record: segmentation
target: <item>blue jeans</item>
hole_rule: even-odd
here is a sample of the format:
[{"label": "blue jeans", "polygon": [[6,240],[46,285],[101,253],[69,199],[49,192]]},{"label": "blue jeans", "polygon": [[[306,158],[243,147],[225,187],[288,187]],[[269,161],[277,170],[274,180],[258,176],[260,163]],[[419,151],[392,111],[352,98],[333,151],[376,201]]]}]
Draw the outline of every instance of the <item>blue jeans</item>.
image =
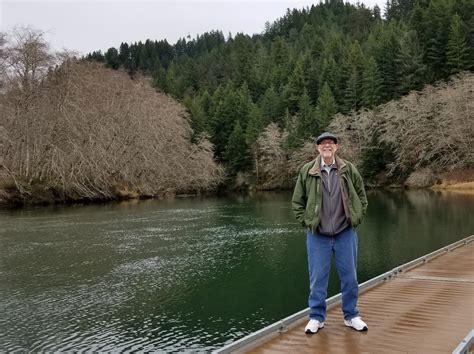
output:
[{"label": "blue jeans", "polygon": [[358,241],[356,232],[352,227],[348,227],[337,235],[333,236],[327,236],[316,233],[314,235],[310,229],[307,230],[307,248],[310,284],[310,293],[308,301],[310,310],[310,318],[320,321],[324,321],[326,317],[326,301],[331,257],[334,253],[336,268],[341,282],[342,302],[342,310],[344,315],[344,319],[349,320],[358,316],[357,302],[358,298],[358,286],[356,269],[357,267],[357,245]]}]

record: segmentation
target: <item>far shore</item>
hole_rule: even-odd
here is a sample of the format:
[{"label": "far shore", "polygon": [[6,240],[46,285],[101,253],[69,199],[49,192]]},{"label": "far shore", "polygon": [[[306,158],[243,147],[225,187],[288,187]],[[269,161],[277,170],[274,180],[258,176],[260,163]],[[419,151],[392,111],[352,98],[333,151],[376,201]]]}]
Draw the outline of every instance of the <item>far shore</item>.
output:
[{"label": "far shore", "polygon": [[431,187],[431,189],[435,191],[446,192],[463,194],[474,195],[474,181],[468,181],[470,182],[450,183],[452,184],[446,183],[438,184]]},{"label": "far shore", "polygon": [[[121,192],[113,198],[105,199],[97,199],[87,200],[83,199],[73,200],[72,199],[64,200],[53,199],[50,195],[35,196],[31,194],[29,199],[23,199],[17,191],[9,193],[0,188],[0,208],[31,206],[42,206],[64,204],[62,205],[75,204],[104,203],[122,200],[135,200],[155,198],[158,199],[164,199],[178,197],[191,197],[201,195],[215,194],[212,192],[188,193],[179,194],[165,193],[159,196],[141,195],[137,193],[126,192]],[[469,195],[474,195],[474,181],[463,181],[465,182],[444,180],[440,183],[419,189],[434,190],[432,191],[455,193]],[[374,188],[369,186],[369,189],[374,189],[379,190],[393,187],[395,186],[378,186]],[[407,187],[399,186],[397,188],[403,189]],[[219,195],[223,191],[217,192],[214,193]],[[407,188],[410,189],[417,189],[419,188]]]},{"label": "far shore", "polygon": [[448,190],[469,191],[474,191],[474,181],[468,181],[470,182],[452,183],[443,183],[435,185],[431,187],[434,190]]}]

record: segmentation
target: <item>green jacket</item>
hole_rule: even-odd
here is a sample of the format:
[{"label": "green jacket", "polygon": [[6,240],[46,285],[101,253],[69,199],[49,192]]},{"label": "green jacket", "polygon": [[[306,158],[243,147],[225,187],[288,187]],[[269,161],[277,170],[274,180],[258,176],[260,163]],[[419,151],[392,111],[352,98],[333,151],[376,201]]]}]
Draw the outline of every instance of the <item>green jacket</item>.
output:
[{"label": "green jacket", "polygon": [[[292,200],[292,209],[298,221],[305,227],[310,228],[315,233],[320,220],[320,210],[322,199],[321,158],[319,155],[316,159],[304,165],[300,170],[293,195]],[[351,162],[335,157],[339,172],[344,210],[350,224],[355,228],[360,224],[366,212],[368,204],[362,177],[356,168]]]}]

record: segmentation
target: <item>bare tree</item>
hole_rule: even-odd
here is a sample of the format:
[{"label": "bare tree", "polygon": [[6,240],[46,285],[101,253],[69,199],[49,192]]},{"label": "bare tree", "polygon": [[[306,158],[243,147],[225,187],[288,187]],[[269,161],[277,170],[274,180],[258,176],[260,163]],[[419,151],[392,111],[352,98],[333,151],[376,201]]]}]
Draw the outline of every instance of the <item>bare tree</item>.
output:
[{"label": "bare tree", "polygon": [[[204,137],[196,146],[191,143],[191,130],[187,121],[185,109],[170,97],[156,92],[145,79],[138,78],[131,80],[126,73],[105,69],[97,63],[82,62],[69,58],[36,87],[33,95],[24,90],[12,89],[0,98],[0,126],[4,126],[5,132],[0,131],[0,155],[4,157],[3,166],[15,180],[24,195],[33,194],[39,189],[52,191],[64,199],[85,199],[112,198],[119,196],[157,195],[213,189],[222,179],[222,168],[212,160],[212,145]],[[28,110],[19,110],[19,104],[28,98]],[[24,121],[28,122],[28,139],[25,140]]]},{"label": "bare tree", "polygon": [[16,83],[22,89],[29,89],[35,84],[39,82],[46,74],[49,68],[55,64],[55,56],[51,51],[48,43],[44,37],[44,32],[30,27],[17,27],[10,32],[7,38],[7,44],[5,49],[6,63],[6,72],[8,80]]},{"label": "bare tree", "polygon": [[291,155],[289,159],[289,166],[290,174],[295,178],[299,172],[299,171],[303,165],[309,162],[315,158],[317,154],[317,151],[315,147],[314,141],[306,141],[302,147],[294,151]]},{"label": "bare tree", "polygon": [[266,127],[257,140],[256,144],[257,156],[256,166],[258,166],[259,172],[259,179],[260,183],[257,187],[264,190],[266,189],[287,188],[290,184],[288,166],[288,156],[285,148],[285,144],[287,137],[287,133],[278,127],[275,123],[272,123]]},{"label": "bare tree", "polygon": [[389,164],[390,172],[399,169],[410,170],[424,167],[428,167],[437,170],[468,167],[474,165],[474,156],[472,148],[474,144],[474,122],[472,114],[474,106],[474,97],[472,89],[474,85],[474,75],[470,73],[465,73],[452,79],[452,82],[441,84],[436,87],[428,86],[420,93],[414,92],[400,100],[388,103],[383,110],[384,118],[381,123],[381,141],[390,144],[395,147],[395,160]]},{"label": "bare tree", "polygon": [[6,34],[2,32],[0,32],[0,92],[2,92],[2,88],[4,87],[6,79],[6,69],[7,65],[6,60],[6,48],[5,50],[6,42]]},{"label": "bare tree", "polygon": [[32,129],[35,124],[36,116],[30,111],[31,105],[34,100],[34,96],[38,94],[38,87],[48,70],[55,62],[55,55],[49,50],[49,44],[45,41],[43,32],[29,27],[17,27],[7,34],[2,34],[0,44],[1,51],[0,59],[2,64],[0,68],[3,90],[18,90],[23,92],[23,94],[19,94],[14,97],[16,101],[14,114],[16,127],[15,139],[20,143],[17,147],[20,155],[19,159],[25,163],[20,166],[26,171],[21,171],[21,174],[29,175],[31,166],[31,144],[34,144],[32,134],[34,134]]}]

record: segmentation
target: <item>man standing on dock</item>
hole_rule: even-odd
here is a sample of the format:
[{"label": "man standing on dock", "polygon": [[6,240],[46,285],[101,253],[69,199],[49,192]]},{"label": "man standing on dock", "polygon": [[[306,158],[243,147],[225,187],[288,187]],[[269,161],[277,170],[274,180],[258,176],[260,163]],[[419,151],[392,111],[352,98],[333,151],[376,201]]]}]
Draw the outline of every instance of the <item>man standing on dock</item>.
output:
[{"label": "man standing on dock", "polygon": [[325,132],[316,139],[316,145],[319,155],[316,159],[304,165],[300,171],[292,199],[292,207],[297,219],[307,230],[307,248],[310,284],[309,306],[310,310],[310,319],[305,329],[305,333],[315,333],[324,326],[326,315],[326,300],[331,258],[334,253],[336,268],[341,282],[342,302],[342,308],[344,316],[344,324],[359,331],[367,330],[367,324],[360,318],[357,306],[358,294],[357,269],[357,245],[358,241],[355,229],[361,222],[367,208],[367,200],[363,181],[359,172],[353,164],[336,156],[336,152],[338,148],[338,139],[334,134]]}]

